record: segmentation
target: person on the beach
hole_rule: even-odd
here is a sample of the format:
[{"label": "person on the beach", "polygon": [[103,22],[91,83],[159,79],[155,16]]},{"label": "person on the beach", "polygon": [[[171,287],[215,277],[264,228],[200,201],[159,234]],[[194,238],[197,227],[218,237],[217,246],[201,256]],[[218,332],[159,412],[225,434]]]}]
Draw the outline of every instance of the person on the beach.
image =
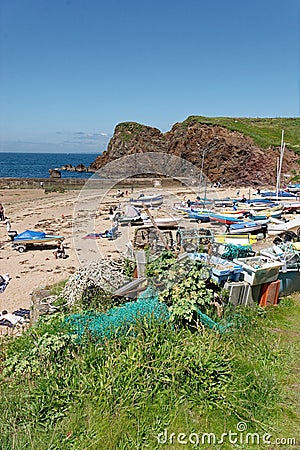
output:
[{"label": "person on the beach", "polygon": [[55,259],[61,258],[65,258],[66,257],[65,250],[63,243],[60,239],[57,244],[57,248],[54,252]]},{"label": "person on the beach", "polygon": [[0,221],[4,221],[5,219],[5,214],[3,205],[0,203]]},{"label": "person on the beach", "polygon": [[109,220],[112,221],[113,221],[114,215],[114,210],[112,206],[109,208]]}]

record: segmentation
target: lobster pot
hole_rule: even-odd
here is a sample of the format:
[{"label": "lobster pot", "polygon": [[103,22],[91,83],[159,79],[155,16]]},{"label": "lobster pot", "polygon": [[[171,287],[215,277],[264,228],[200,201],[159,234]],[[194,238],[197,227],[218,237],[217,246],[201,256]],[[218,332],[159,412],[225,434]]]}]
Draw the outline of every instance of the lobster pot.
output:
[{"label": "lobster pot", "polygon": [[190,253],[199,251],[199,247],[202,245],[212,244],[213,240],[213,233],[209,229],[201,228],[189,229],[185,229],[179,228],[176,234],[176,242],[178,246],[183,248],[186,252]]}]

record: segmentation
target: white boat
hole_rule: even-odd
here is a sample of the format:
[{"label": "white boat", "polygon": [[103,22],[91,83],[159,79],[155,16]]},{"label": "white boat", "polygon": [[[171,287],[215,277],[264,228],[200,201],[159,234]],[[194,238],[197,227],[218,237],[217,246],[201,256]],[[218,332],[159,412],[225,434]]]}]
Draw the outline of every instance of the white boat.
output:
[{"label": "white boat", "polygon": [[136,207],[142,207],[146,206],[149,207],[158,206],[162,205],[163,201],[163,197],[162,195],[158,195],[148,196],[141,195],[136,199],[130,199],[130,203]]},{"label": "white boat", "polygon": [[294,193],[298,194],[296,193],[300,192],[300,184],[298,183],[294,184],[289,184],[286,189],[289,192]]},{"label": "white boat", "polygon": [[298,217],[294,219],[287,222],[278,223],[276,224],[270,223],[268,226],[268,234],[271,235],[277,235],[285,231],[287,231],[300,226],[300,217]]},{"label": "white boat", "polygon": [[[158,228],[173,228],[178,226],[179,224],[183,219],[182,217],[165,217],[163,218],[153,218],[153,220]],[[153,224],[150,219],[148,219],[143,221],[144,223],[144,225],[153,225]]]}]

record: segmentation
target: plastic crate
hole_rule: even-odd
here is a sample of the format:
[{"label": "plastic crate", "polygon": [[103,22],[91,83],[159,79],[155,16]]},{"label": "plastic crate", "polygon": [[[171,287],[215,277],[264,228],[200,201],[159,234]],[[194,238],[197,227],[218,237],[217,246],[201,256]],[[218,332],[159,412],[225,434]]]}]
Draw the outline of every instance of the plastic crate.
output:
[{"label": "plastic crate", "polygon": [[244,280],[253,285],[259,285],[277,280],[280,268],[283,266],[283,263],[279,261],[271,261],[259,256],[256,257],[242,258],[235,259],[234,262],[242,266],[243,270]]},{"label": "plastic crate", "polygon": [[243,269],[240,267],[236,267],[220,270],[213,268],[212,269],[212,273],[211,278],[220,284],[221,284],[226,281],[239,281],[240,277],[241,272],[242,273]]},{"label": "plastic crate", "polygon": [[204,261],[210,265],[212,270],[211,278],[220,284],[221,284],[228,280],[231,281],[239,281],[241,272],[242,273],[243,269],[240,265],[236,264],[231,261],[213,256],[209,257],[209,255],[205,253],[195,253],[194,255],[190,255],[191,259]]}]

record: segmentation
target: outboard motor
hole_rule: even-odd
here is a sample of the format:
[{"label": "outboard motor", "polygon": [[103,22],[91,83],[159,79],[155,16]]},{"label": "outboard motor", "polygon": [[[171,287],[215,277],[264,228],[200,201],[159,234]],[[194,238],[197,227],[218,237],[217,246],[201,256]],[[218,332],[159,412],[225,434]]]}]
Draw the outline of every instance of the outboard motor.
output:
[{"label": "outboard motor", "polygon": [[7,231],[8,235],[13,242],[14,239],[16,235],[17,237],[18,233],[15,231],[8,231],[8,233]]}]

